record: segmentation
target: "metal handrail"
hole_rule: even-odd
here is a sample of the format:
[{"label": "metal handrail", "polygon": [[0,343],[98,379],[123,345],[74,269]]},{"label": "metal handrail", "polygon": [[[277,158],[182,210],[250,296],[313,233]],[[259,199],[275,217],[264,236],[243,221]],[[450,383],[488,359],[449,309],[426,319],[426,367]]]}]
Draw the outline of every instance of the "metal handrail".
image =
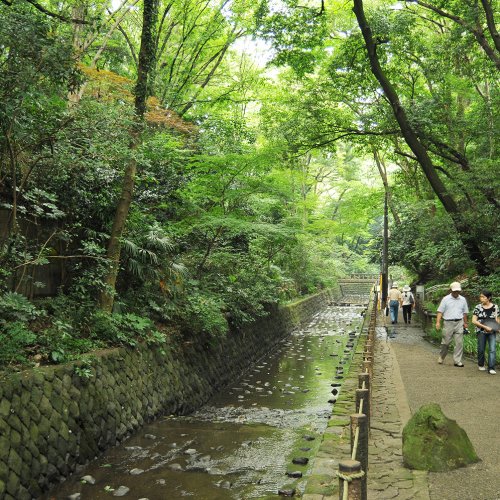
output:
[{"label": "metal handrail", "polygon": [[[449,288],[449,284],[439,284],[431,286],[425,289],[425,293],[432,293],[439,290],[445,290]],[[468,284],[468,280],[467,278],[458,282],[462,285],[466,286]]]}]

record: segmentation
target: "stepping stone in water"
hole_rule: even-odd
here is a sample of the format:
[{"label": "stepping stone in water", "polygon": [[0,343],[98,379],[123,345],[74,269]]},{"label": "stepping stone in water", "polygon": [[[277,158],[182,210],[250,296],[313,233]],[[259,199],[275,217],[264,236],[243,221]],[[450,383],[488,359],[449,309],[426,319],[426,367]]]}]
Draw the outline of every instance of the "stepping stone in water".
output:
[{"label": "stepping stone in water", "polygon": [[293,497],[295,494],[296,489],[281,489],[277,491],[279,496]]},{"label": "stepping stone in water", "polygon": [[143,469],[137,468],[135,468],[131,470],[128,472],[132,475],[139,475],[145,472]]},{"label": "stepping stone in water", "polygon": [[176,463],[168,465],[168,468],[173,471],[177,471],[180,472],[184,470],[182,466],[180,464]]},{"label": "stepping stone in water", "polygon": [[113,492],[113,496],[117,497],[121,497],[126,495],[130,490],[131,489],[123,485],[121,486]]}]

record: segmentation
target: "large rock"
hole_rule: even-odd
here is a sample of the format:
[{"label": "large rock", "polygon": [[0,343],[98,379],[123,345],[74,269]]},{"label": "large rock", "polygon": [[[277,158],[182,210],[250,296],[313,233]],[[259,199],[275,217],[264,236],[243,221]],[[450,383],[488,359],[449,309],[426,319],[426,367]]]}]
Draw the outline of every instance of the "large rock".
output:
[{"label": "large rock", "polygon": [[428,404],[421,407],[412,417],[406,425],[403,431],[403,459],[406,467],[413,469],[432,471],[449,471],[479,461],[474,449],[466,433],[456,422],[446,417],[438,404]]}]

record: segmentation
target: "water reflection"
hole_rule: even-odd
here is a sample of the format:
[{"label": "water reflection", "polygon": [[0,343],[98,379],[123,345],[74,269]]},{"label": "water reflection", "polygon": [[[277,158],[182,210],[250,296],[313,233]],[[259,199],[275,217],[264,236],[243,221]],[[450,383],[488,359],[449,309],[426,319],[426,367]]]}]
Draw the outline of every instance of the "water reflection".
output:
[{"label": "water reflection", "polygon": [[[294,489],[302,491],[311,466],[309,459],[314,456],[339,390],[345,365],[351,357],[354,341],[362,321],[362,307],[331,306],[316,315],[305,329],[292,333],[274,352],[258,363],[239,380],[218,394],[201,409],[187,417],[166,417],[144,427],[138,434],[112,450],[54,491],[48,498],[61,499],[80,492],[82,500],[110,499],[122,485],[130,489],[126,498],[157,500],[191,498],[205,500],[276,498],[279,489]],[[91,476],[96,484],[83,484],[78,480],[84,475]]]}]

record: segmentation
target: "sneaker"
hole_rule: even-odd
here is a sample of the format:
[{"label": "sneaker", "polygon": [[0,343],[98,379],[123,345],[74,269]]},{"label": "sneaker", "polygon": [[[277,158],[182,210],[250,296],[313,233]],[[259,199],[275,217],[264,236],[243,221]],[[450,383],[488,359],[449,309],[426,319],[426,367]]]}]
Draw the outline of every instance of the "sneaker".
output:
[{"label": "sneaker", "polygon": [[477,368],[481,371],[485,371],[486,369],[486,367],[484,366],[480,366]]},{"label": "sneaker", "polygon": [[443,358],[440,356],[439,355],[437,362],[439,363],[437,364],[442,364],[443,362]]},{"label": "sneaker", "polygon": [[493,375],[497,373],[496,372],[494,369],[491,369],[487,372],[490,372],[488,373]]},{"label": "sneaker", "polygon": [[460,362],[458,363],[454,363],[454,366],[457,367],[464,367],[464,364]]}]

